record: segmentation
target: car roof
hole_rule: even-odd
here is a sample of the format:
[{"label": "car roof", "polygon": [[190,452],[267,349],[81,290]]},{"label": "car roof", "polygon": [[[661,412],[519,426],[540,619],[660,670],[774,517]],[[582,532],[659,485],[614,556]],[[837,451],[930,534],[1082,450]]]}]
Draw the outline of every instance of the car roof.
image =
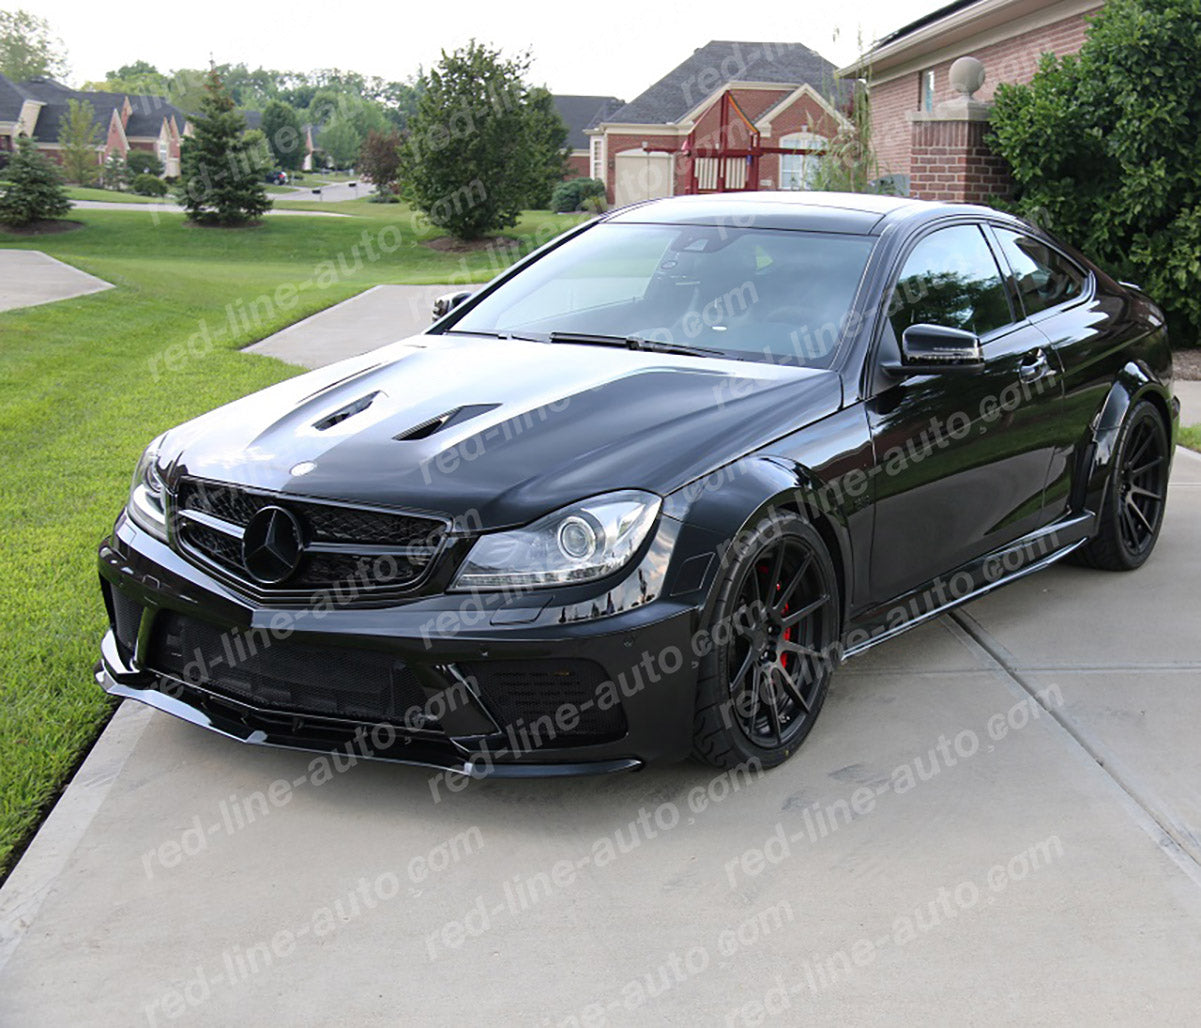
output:
[{"label": "car roof", "polygon": [[677,196],[641,202],[612,212],[605,220],[623,223],[651,223],[801,230],[863,235],[879,234],[886,222],[915,215],[968,214],[983,217],[998,214],[988,209],[971,205],[941,203],[887,195],[805,191],[749,191],[729,193]]}]

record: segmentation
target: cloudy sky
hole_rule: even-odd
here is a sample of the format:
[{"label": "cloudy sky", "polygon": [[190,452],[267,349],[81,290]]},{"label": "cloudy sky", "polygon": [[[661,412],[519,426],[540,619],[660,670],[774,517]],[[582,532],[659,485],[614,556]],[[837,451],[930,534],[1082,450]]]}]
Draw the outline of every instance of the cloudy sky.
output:
[{"label": "cloudy sky", "polygon": [[134,0],[116,5],[79,0],[0,0],[5,8],[22,7],[48,20],[67,46],[72,85],[103,77],[106,71],[141,58],[164,70],[207,65],[210,53],[216,61],[296,70],[336,66],[398,80],[437,61],[441,47],[452,48],[473,36],[510,52],[531,47],[535,60],[532,78],[555,92],[612,95],[629,100],[710,39],[801,42],[841,65],[856,56],[859,38],[869,41],[943,4],[946,0],[844,0],[819,4],[762,0],[746,10],[748,17],[739,23],[740,8],[726,0],[706,0],[597,3],[506,3],[499,0],[459,0],[448,7],[420,0],[381,4],[302,0],[206,0],[195,5]]}]

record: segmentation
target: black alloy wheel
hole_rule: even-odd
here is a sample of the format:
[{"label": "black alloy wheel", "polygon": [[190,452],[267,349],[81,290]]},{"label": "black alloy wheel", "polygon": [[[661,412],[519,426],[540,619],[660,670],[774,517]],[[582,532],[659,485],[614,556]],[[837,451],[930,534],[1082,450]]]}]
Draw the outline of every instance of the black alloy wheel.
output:
[{"label": "black alloy wheel", "polygon": [[1083,563],[1106,570],[1133,570],[1145,563],[1155,546],[1162,526],[1166,505],[1170,460],[1168,432],[1160,412],[1150,402],[1142,401],[1133,408],[1123,429],[1099,520],[1098,534],[1082,551]]},{"label": "black alloy wheel", "polygon": [[702,664],[694,733],[694,755],[707,763],[727,768],[754,760],[773,767],[795,752],[812,727],[825,698],[831,673],[838,659],[838,589],[834,569],[820,535],[811,525],[790,512],[777,512],[758,525],[738,545],[742,555],[729,566],[718,586],[718,597],[708,629],[715,645]]}]

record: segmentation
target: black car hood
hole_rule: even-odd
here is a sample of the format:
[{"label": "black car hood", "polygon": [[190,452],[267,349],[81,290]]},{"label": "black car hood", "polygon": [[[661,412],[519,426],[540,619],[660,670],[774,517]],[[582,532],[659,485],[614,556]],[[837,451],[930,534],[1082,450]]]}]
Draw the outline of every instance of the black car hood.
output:
[{"label": "black car hood", "polygon": [[579,499],[617,489],[644,489],[663,495],[803,425],[834,412],[841,404],[841,384],[836,373],[761,363],[665,355],[598,346],[540,343],[454,335],[421,335],[297,377],[227,405],[169,432],[160,458],[180,473],[269,490],[471,518],[488,529],[520,524]]}]

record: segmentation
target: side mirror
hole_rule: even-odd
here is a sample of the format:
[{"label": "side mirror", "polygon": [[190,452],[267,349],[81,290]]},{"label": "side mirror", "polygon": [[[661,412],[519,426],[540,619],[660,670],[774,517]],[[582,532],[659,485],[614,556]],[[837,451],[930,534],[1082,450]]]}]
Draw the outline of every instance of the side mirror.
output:
[{"label": "side mirror", "polygon": [[432,310],[432,321],[437,321],[474,294],[470,291],[461,291],[453,293],[443,294],[435,299]]},{"label": "side mirror", "polygon": [[905,329],[901,342],[901,366],[893,369],[903,374],[975,374],[984,370],[984,360],[980,339],[973,333],[959,329],[927,324],[917,324]]}]

